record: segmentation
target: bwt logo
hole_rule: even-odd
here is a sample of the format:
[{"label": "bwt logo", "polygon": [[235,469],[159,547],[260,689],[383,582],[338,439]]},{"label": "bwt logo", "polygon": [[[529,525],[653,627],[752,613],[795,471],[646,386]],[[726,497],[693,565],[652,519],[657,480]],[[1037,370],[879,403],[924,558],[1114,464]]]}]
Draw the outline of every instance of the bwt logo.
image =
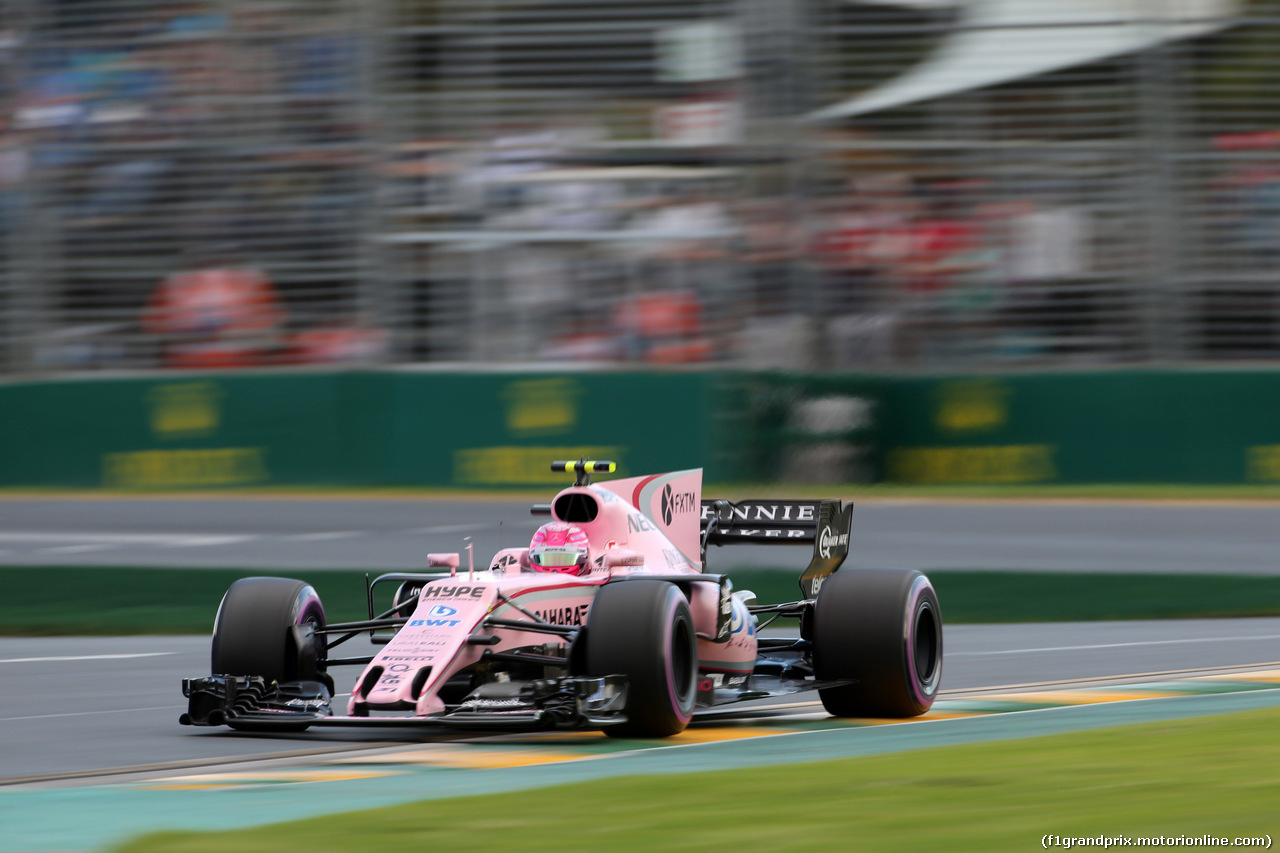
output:
[{"label": "bwt logo", "polygon": [[408,622],[408,627],[454,627],[460,624],[460,620],[456,619],[434,618],[426,619],[415,619]]},{"label": "bwt logo", "polygon": [[456,615],[458,611],[454,608],[444,605],[433,605],[427,612],[426,616],[437,617],[446,617]]},{"label": "bwt logo", "polygon": [[673,493],[671,485],[667,484],[662,491],[661,500],[661,514],[665,525],[671,525],[674,514],[682,514],[693,511],[697,505],[694,492]]}]

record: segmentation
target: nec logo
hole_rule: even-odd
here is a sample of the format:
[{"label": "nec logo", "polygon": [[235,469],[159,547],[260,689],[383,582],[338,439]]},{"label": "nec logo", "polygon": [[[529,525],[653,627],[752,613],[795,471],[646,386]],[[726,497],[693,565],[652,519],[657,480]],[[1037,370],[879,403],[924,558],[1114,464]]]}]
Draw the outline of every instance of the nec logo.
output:
[{"label": "nec logo", "polygon": [[682,514],[693,511],[697,505],[694,492],[674,493],[671,487],[668,483],[664,488],[661,495],[661,513],[664,524],[668,525],[672,523],[674,514]]},{"label": "nec logo", "polygon": [[627,516],[628,532],[652,532],[654,529],[645,518],[644,516],[638,513],[632,513]]}]

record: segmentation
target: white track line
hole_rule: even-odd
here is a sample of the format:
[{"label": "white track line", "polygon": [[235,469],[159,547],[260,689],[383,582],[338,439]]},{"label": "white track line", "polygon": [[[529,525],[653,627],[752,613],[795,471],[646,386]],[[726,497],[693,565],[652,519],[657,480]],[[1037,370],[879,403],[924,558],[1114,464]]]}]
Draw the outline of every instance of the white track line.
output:
[{"label": "white track line", "polygon": [[304,542],[311,541],[324,541],[356,537],[366,535],[366,531],[331,531],[327,532],[320,532],[301,534],[296,534],[283,537],[288,540]]},{"label": "white track line", "polygon": [[960,652],[946,653],[945,658],[990,656],[1069,651],[1167,645],[1178,644],[1189,644],[1211,642],[1231,642],[1280,639],[1280,634],[1246,636],[1196,638],[1115,643],[1003,650],[983,652]]},{"label": "white track line", "polygon": [[111,549],[119,546],[112,543],[92,543],[90,544],[68,545],[50,547],[37,550],[37,553],[50,554],[75,554],[97,552]]},{"label": "white track line", "polygon": [[39,720],[85,716],[95,716],[116,713],[132,713],[167,710],[174,711],[181,711],[185,707],[178,705],[169,705],[138,708],[113,709],[78,712],[71,712],[0,718],[0,722]]},{"label": "white track line", "polygon": [[[160,711],[166,710],[171,711],[181,711],[186,710],[187,705],[167,705],[136,708],[128,708],[75,712],[71,712],[0,718],[0,722],[39,720],[85,716],[95,716],[103,714]],[[337,694],[332,698],[336,700],[344,697],[349,697],[350,693],[345,694]]]},{"label": "white track line", "polygon": [[469,524],[462,524],[432,527],[421,527],[408,529],[402,532],[410,534],[426,534],[449,533],[476,531],[499,527],[499,523],[473,523]]},{"label": "white track line", "polygon": [[173,655],[177,652],[150,652],[146,653],[125,653],[75,656],[50,656],[4,659],[0,659],[0,664],[15,663],[50,662],[131,659]]},{"label": "white track line", "polygon": [[256,540],[262,537],[255,534],[204,534],[182,533],[160,534],[148,533],[74,532],[44,532],[0,531],[0,543],[44,543],[136,545],[148,545],[182,547],[196,547],[242,543]]}]

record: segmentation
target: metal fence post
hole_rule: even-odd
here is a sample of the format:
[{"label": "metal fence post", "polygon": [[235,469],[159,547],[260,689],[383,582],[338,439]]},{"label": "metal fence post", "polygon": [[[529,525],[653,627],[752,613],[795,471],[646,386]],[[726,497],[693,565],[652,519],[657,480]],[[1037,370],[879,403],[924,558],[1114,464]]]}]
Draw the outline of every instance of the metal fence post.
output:
[{"label": "metal fence post", "polygon": [[1179,117],[1179,100],[1188,93],[1178,90],[1179,65],[1175,55],[1179,46],[1169,38],[1170,22],[1164,0],[1144,0],[1140,8],[1141,20],[1136,26],[1151,30],[1153,46],[1138,57],[1138,104],[1140,136],[1136,151],[1145,183],[1146,264],[1141,303],[1144,357],[1163,362],[1184,360],[1187,356],[1184,256],[1182,195],[1178,186],[1178,156],[1185,140]]}]

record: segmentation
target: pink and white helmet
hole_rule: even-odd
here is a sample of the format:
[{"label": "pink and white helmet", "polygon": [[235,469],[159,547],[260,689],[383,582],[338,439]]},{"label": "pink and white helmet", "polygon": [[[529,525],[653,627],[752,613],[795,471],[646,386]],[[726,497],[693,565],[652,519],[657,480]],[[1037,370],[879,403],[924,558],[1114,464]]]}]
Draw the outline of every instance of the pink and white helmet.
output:
[{"label": "pink and white helmet", "polygon": [[563,522],[551,522],[541,526],[535,533],[530,545],[530,561],[535,571],[574,574],[584,574],[590,569],[588,541],[587,536],[579,527]]}]

